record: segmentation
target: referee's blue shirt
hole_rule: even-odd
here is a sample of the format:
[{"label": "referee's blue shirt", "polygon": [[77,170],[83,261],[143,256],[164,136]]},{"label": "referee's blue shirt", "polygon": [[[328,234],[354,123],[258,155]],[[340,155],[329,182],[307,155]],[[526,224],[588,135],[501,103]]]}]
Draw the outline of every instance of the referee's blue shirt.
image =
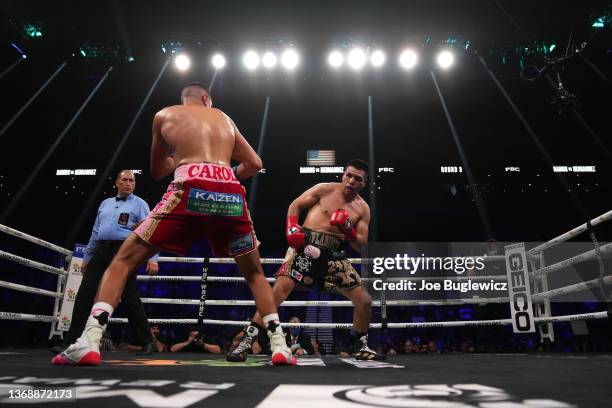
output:
[{"label": "referee's blue shirt", "polygon": [[[149,214],[150,209],[147,203],[142,199],[132,193],[124,198],[120,197],[113,197],[103,200],[98,209],[96,218],[89,242],[84,252],[84,262],[89,262],[93,254],[93,250],[99,241],[122,241],[126,239],[132,231],[133,225],[143,220]],[[158,254],[149,259],[157,263]]]}]

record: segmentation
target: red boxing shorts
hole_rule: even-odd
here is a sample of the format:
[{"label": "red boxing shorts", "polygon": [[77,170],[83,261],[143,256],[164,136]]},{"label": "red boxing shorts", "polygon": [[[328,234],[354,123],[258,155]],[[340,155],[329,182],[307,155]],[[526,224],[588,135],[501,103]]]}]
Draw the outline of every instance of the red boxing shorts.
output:
[{"label": "red boxing shorts", "polygon": [[245,189],[236,178],[231,167],[209,163],[192,163],[182,165],[175,170],[175,178],[158,204],[134,232],[143,240],[163,250],[186,256],[194,240],[206,237],[210,244],[214,255],[222,257],[233,257],[245,254],[257,249],[259,245],[247,207]]}]

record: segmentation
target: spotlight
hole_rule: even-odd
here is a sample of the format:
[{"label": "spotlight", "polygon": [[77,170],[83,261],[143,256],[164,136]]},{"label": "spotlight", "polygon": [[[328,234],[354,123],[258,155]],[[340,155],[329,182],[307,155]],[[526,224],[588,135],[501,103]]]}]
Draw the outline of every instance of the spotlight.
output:
[{"label": "spotlight", "polygon": [[360,48],[355,48],[349,52],[347,60],[350,67],[356,70],[361,69],[365,65],[366,61],[366,55],[364,51]]},{"label": "spotlight", "polygon": [[344,58],[343,54],[339,51],[338,50],[334,50],[329,54],[328,59],[329,64],[334,68],[339,68],[344,62]]},{"label": "spotlight", "polygon": [[259,55],[256,52],[252,51],[247,51],[243,57],[243,61],[247,69],[252,70],[256,69],[259,65],[260,61]]},{"label": "spotlight", "polygon": [[291,49],[286,49],[288,50],[284,51],[281,57],[281,62],[283,66],[287,69],[292,69],[296,68],[299,62],[299,56],[295,50]]},{"label": "spotlight", "polygon": [[262,61],[263,65],[267,68],[272,68],[276,66],[277,62],[277,58],[275,54],[271,52],[266,52],[263,56]]},{"label": "spotlight", "polygon": [[400,54],[399,61],[400,65],[404,68],[406,69],[410,69],[414,67],[417,63],[418,59],[417,54],[412,50],[405,50]]},{"label": "spotlight", "polygon": [[383,51],[379,50],[375,50],[370,56],[370,60],[373,66],[378,67],[384,65],[386,58],[386,57]]},{"label": "spotlight", "polygon": [[212,58],[212,64],[215,69],[221,69],[225,67],[226,63],[225,57],[223,55],[219,54],[215,54]]},{"label": "spotlight", "polygon": [[437,62],[440,67],[444,69],[446,69],[450,68],[453,64],[454,60],[454,56],[451,52],[447,51],[443,51],[438,54],[437,58]]},{"label": "spotlight", "polygon": [[185,71],[190,68],[191,63],[189,57],[184,54],[180,54],[175,57],[175,64],[176,68],[180,71]]}]

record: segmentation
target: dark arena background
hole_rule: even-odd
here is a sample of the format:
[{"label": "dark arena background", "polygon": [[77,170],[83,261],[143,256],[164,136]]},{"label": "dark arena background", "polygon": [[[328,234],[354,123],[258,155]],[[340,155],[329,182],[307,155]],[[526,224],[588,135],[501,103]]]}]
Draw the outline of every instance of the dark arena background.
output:
[{"label": "dark arena background", "polygon": [[[188,407],[194,406],[325,407],[605,407],[612,397],[612,326],[610,322],[612,229],[612,142],[611,138],[612,4],[609,0],[573,2],[541,0],[255,2],[155,1],[5,1],[0,2],[0,305],[0,404],[43,403],[56,407],[73,400],[93,406]],[[71,318],[62,307],[74,303],[76,292],[67,282],[67,274],[79,266],[102,200],[117,196],[116,177],[121,170],[133,170],[136,182],[134,193],[154,209],[172,178],[155,181],[150,172],[151,127],[156,112],[169,105],[179,105],[182,87],[195,80],[208,87],[214,106],[229,115],[263,161],[263,169],[244,183],[267,278],[273,278],[286,252],[285,221],[289,204],[315,183],[342,182],[347,161],[358,158],[369,162],[367,186],[360,193],[370,208],[369,243],[474,243],[469,256],[488,254],[502,262],[493,268],[511,288],[505,302],[482,299],[489,296],[428,296],[399,300],[374,293],[369,344],[385,361],[357,361],[353,355],[352,306],[342,295],[297,289],[279,309],[280,318],[310,336],[312,351],[299,356],[297,366],[274,367],[264,349],[239,364],[225,358],[245,334],[241,330],[255,311],[253,297],[230,258],[215,259],[206,240],[196,241],[186,258],[162,251],[157,278],[138,268],[138,288],[156,340],[154,353],[138,341],[121,304],[104,333],[101,367],[52,367],[50,348],[65,347],[64,337]],[[512,282],[504,264],[514,243],[525,243],[533,330],[522,334],[516,327]],[[366,255],[346,247],[348,256],[366,279]],[[554,270],[574,280],[545,282]],[[559,293],[587,292],[585,297],[552,298]],[[194,343],[179,352],[174,346],[186,341]],[[203,270],[208,278],[205,294],[202,289]]]}]

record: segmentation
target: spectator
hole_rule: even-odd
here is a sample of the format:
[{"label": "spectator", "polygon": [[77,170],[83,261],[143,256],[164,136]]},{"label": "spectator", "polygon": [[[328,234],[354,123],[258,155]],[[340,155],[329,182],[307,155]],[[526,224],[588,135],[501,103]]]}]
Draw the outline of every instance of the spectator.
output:
[{"label": "spectator", "polygon": [[188,333],[188,338],[184,341],[173,345],[170,349],[171,352],[193,352],[216,353],[221,353],[222,351],[220,346],[217,341],[216,341],[209,336],[202,334],[195,328],[191,328]]},{"label": "spectator", "polygon": [[440,354],[440,352],[435,342],[431,340],[431,341],[428,342],[427,347],[427,352],[431,354]]},{"label": "spectator", "polygon": [[416,345],[409,339],[406,339],[403,345],[403,350],[404,354],[409,354],[416,353],[419,351],[416,349]]},{"label": "spectator", "polygon": [[[287,344],[294,355],[310,355],[314,354],[311,338],[308,334],[303,331],[302,328],[295,327],[293,328],[285,329],[286,335],[286,340]],[[293,316],[288,323],[301,323],[301,320],[297,317]]]},{"label": "spectator", "polygon": [[316,338],[311,338],[311,343],[313,351],[313,354],[311,355],[317,356],[321,356],[322,354],[320,350],[320,344]]},{"label": "spectator", "polygon": [[[168,351],[168,347],[169,341],[164,337],[160,335],[160,331],[159,326],[153,325],[149,328],[153,341],[153,352],[163,352]],[[124,344],[123,347],[126,351],[145,351],[143,346],[136,345],[130,344]]]}]

